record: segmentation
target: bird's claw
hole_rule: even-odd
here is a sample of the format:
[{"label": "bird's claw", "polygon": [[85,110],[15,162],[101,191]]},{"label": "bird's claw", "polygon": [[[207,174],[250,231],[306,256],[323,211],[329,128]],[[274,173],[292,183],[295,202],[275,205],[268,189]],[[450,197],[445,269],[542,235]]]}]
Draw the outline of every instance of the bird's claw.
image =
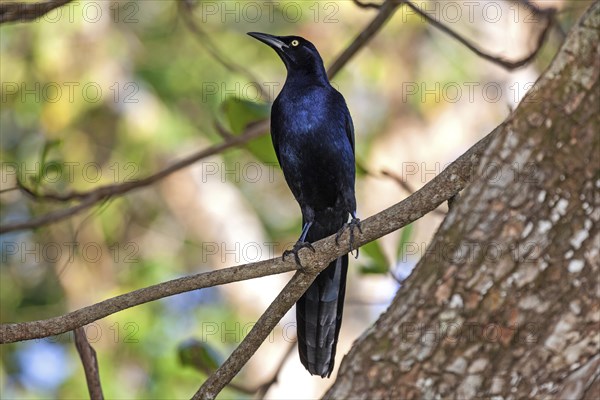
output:
[{"label": "bird's claw", "polygon": [[308,248],[314,252],[316,252],[316,251],[310,242],[302,242],[298,241],[300,242],[295,243],[292,249],[290,250],[285,250],[283,253],[282,258],[285,262],[285,258],[289,255],[293,253],[295,261],[297,265],[301,271],[304,271],[304,268],[301,263],[300,260],[298,253],[302,248]]},{"label": "bird's claw", "polygon": [[[357,228],[362,235],[362,229],[360,223],[360,219],[356,218],[352,218],[352,220],[346,224],[343,225],[341,229],[337,233],[335,239],[336,245],[339,245],[339,239],[346,229],[347,227],[349,230],[349,251],[351,254],[354,246],[354,229]],[[356,250],[356,254],[355,258],[358,258],[359,252],[358,247]]]}]

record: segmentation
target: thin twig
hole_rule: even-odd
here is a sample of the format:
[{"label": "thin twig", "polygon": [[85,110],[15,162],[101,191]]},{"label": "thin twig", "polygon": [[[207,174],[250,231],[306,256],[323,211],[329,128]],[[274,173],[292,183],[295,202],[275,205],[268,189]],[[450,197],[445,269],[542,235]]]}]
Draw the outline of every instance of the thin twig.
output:
[{"label": "thin twig", "polygon": [[123,195],[137,189],[149,186],[173,173],[178,171],[204,158],[220,153],[229,148],[243,144],[264,134],[268,129],[269,124],[268,120],[263,120],[258,123],[250,125],[242,135],[233,137],[221,143],[204,149],[192,155],[174,163],[168,167],[143,179],[122,183],[106,185],[86,192],[72,191],[63,194],[57,193],[35,193],[25,187],[21,182],[17,182],[21,189],[27,194],[36,200],[48,200],[60,202],[66,202],[74,200],[81,200],[81,203],[69,208],[57,210],[22,222],[0,225],[0,234],[15,231],[33,228],[54,223],[75,215],[80,212],[107,198]]},{"label": "thin twig", "polygon": [[43,16],[49,12],[66,4],[73,0],[49,0],[45,2],[32,3],[10,2],[0,3],[0,23],[26,21],[32,21]]},{"label": "thin twig", "polygon": [[[196,339],[193,339],[186,345],[192,347],[192,349],[183,350],[191,353],[189,356],[189,361],[183,363],[184,365],[188,365],[207,376],[214,372],[216,367],[212,368],[206,361],[200,350],[194,352],[194,348],[199,348],[204,347],[203,343]],[[258,389],[245,386],[232,381],[228,385],[228,387],[243,394],[254,395]]]},{"label": "thin twig", "polygon": [[541,8],[536,4],[535,4],[528,0],[512,0],[519,4],[523,5],[523,6],[531,11],[535,14],[543,16],[551,15],[555,13],[557,11],[552,7],[545,8]]},{"label": "thin twig", "polygon": [[256,76],[250,71],[233,61],[229,59],[221,52],[216,44],[212,40],[209,35],[204,32],[194,19],[193,14],[193,6],[191,2],[183,0],[178,1],[179,7],[179,13],[182,17],[188,29],[194,33],[194,37],[198,39],[198,43],[206,49],[213,58],[231,72],[238,73],[246,77],[251,82],[256,82],[257,84],[260,95],[265,101],[270,101],[269,94],[266,92]]},{"label": "thin twig", "polygon": [[0,194],[8,193],[9,192],[14,191],[18,191],[20,188],[17,186],[12,187],[3,189],[0,189]]},{"label": "thin twig", "polygon": [[382,175],[390,178],[395,181],[398,185],[410,194],[414,193],[414,188],[400,176],[390,171],[386,170],[382,170],[381,173]]},{"label": "thin twig", "polygon": [[379,9],[381,8],[381,4],[370,2],[363,2],[359,0],[352,0],[354,3],[355,4],[361,8],[368,9],[368,8],[373,9]]},{"label": "thin twig", "polygon": [[406,0],[404,3],[422,17],[435,27],[454,38],[474,53],[480,57],[496,64],[508,70],[513,70],[521,67],[529,63],[537,56],[543,45],[554,22],[555,9],[549,9],[544,15],[546,20],[546,24],[537,41],[535,49],[528,55],[516,61],[510,61],[498,56],[491,55],[483,51],[465,38],[441,22],[430,16],[410,1]]},{"label": "thin twig", "polygon": [[278,382],[279,375],[284,365],[296,346],[297,342],[296,339],[289,344],[288,348],[283,357],[282,357],[278,366],[273,374],[271,379],[258,387],[256,391],[256,396],[258,400],[263,400],[271,387],[271,386]]},{"label": "thin twig", "polygon": [[213,124],[215,128],[220,135],[224,140],[229,140],[236,135],[233,134],[233,133],[228,130],[216,119],[215,119]]},{"label": "thin twig", "polygon": [[16,231],[30,229],[54,223],[75,215],[96,204],[106,198],[106,196],[101,196],[98,194],[92,194],[80,203],[72,207],[58,210],[28,220],[23,222],[18,222],[5,225],[0,225],[0,234]]},{"label": "thin twig", "polygon": [[103,400],[104,398],[99,373],[99,371],[96,353],[92,346],[88,342],[85,331],[83,327],[78,327],[74,332],[75,345],[80,357],[84,370],[89,393],[91,400]]},{"label": "thin twig", "polygon": [[[272,385],[278,382],[278,377],[286,361],[292,353],[292,350],[295,348],[297,341],[293,340],[289,345],[284,355],[270,378],[266,381],[256,386],[251,387],[231,381],[227,386],[232,389],[241,393],[249,395],[254,395],[258,399],[264,399],[264,397]],[[209,375],[213,373],[215,369],[205,361],[199,352],[193,352],[187,363],[195,369],[204,374]],[[192,339],[190,346],[195,347],[203,347],[202,343],[195,339]]]},{"label": "thin twig", "polygon": [[361,49],[367,44],[391,17],[402,2],[399,0],[386,0],[381,6],[377,15],[355,38],[351,44],[339,55],[335,61],[329,68],[327,72],[330,79],[337,74],[346,63]]}]

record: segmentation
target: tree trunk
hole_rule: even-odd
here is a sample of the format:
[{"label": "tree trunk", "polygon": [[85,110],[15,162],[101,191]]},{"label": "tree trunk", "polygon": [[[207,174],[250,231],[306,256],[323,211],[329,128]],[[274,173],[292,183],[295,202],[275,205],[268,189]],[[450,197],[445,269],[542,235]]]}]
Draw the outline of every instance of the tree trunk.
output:
[{"label": "tree trunk", "polygon": [[599,136],[600,129],[599,74],[600,3],[595,2],[572,30],[557,56],[530,93],[497,131],[480,163],[477,176],[454,205],[413,273],[405,282],[389,308],[355,344],[343,361],[337,379],[325,398],[411,399],[434,398],[549,398],[572,399],[600,398],[600,290],[599,281],[600,159]]}]

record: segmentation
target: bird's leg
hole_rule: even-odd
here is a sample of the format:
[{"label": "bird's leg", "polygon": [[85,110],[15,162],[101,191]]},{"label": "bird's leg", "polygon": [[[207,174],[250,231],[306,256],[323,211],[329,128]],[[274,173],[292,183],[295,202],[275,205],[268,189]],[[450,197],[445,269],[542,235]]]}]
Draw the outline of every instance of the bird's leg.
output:
[{"label": "bird's leg", "polygon": [[311,243],[305,241],[308,231],[312,225],[312,222],[307,222],[304,226],[302,230],[301,235],[298,241],[293,246],[292,250],[287,250],[283,252],[282,259],[284,260],[288,255],[293,254],[295,259],[296,263],[301,270],[303,270],[303,266],[301,264],[298,253],[302,248],[308,248],[314,252],[315,250]]},{"label": "bird's leg", "polygon": [[[337,245],[339,245],[339,239],[344,232],[347,227],[349,230],[349,252],[351,253],[354,246],[354,229],[357,228],[360,233],[363,234],[360,224],[360,219],[356,217],[355,212],[351,212],[352,217],[351,221],[343,225],[341,229],[337,232],[335,240]],[[358,258],[359,254],[359,248],[356,249],[356,254],[355,258]]]}]

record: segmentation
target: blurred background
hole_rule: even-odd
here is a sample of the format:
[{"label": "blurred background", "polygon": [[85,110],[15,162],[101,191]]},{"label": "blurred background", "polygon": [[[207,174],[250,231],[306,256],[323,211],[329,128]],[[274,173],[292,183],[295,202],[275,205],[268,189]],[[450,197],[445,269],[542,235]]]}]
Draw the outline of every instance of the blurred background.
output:
[{"label": "blurred background", "polygon": [[[248,124],[269,116],[270,105],[285,81],[285,67],[272,50],[244,34],[249,31],[300,35],[315,43],[328,66],[375,16],[378,10],[361,8],[351,1],[106,1],[72,2],[30,23],[4,24],[0,29],[0,91],[1,224],[20,222],[75,203],[37,202],[14,188],[18,178],[35,193],[83,191],[146,177],[183,158],[241,133]],[[300,232],[300,211],[282,177],[267,133],[251,142],[201,160],[148,187],[106,201],[58,224],[0,235],[0,323],[31,321],[56,316],[116,295],[181,276],[276,257],[295,242]],[[558,23],[535,61],[513,73],[480,58],[446,34],[435,29],[407,7],[401,7],[381,31],[333,79],[334,86],[343,93],[353,116],[356,134],[358,214],[363,219],[394,204],[422,186],[505,119],[550,62],[566,32],[590,1],[536,1],[541,8],[556,7]],[[87,326],[86,333],[97,354],[106,398],[189,398],[207,376],[198,370],[222,360],[233,350],[292,275],[287,274],[262,278],[179,295],[119,312]],[[351,259],[344,316],[335,373],[343,355],[386,307],[425,249],[443,218],[446,205],[407,227],[363,248],[357,260]],[[71,333],[55,337],[0,346],[0,397],[8,399],[86,398],[88,390]],[[545,24],[520,2],[499,1],[419,2],[414,3],[491,54],[514,60],[531,53]],[[295,337],[295,317],[292,309],[234,382],[252,388],[270,379]],[[321,395],[332,381],[309,376],[293,350],[267,398],[313,398]],[[222,398],[251,398],[250,394],[227,388]],[[404,187],[382,171],[403,179]]]}]

